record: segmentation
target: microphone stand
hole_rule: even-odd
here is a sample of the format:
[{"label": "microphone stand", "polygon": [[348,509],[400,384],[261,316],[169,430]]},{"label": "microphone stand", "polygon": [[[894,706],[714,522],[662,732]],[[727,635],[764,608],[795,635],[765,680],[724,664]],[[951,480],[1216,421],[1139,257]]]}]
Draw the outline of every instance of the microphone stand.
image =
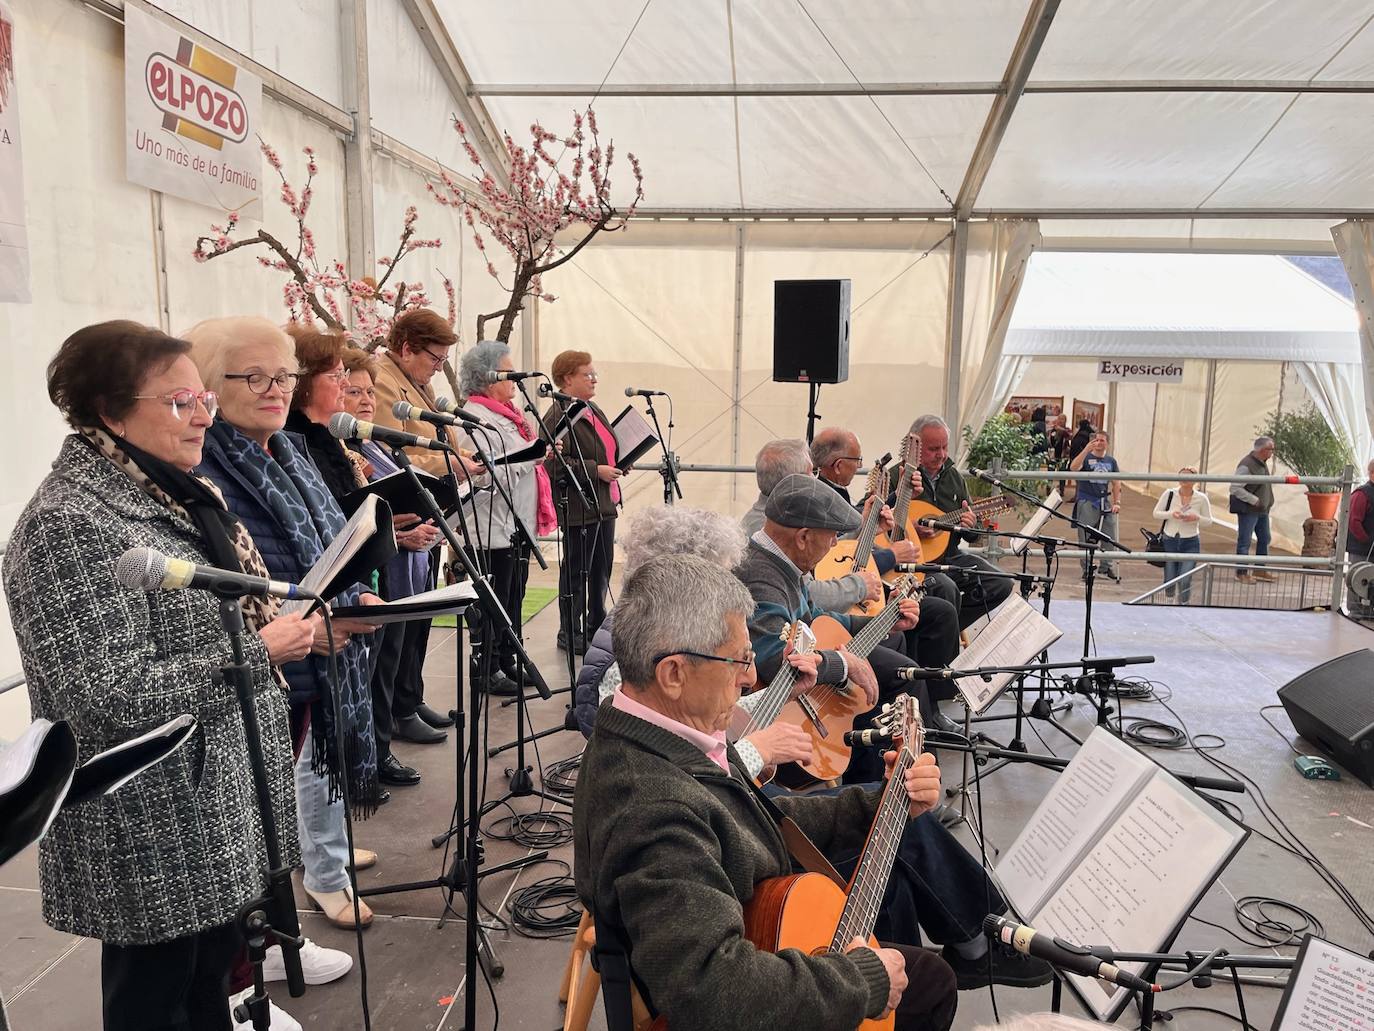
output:
[{"label": "microphone stand", "polygon": [[267,935],[272,933],[281,945],[290,996],[299,997],[306,992],[299,952],[304,943],[299,927],[290,868],[282,865],[280,844],[267,776],[259,727],[254,705],[251,669],[243,645],[244,620],[237,593],[214,591],[220,596],[219,619],[230,641],[231,659],[212,675],[217,683],[232,684],[239,704],[267,859],[264,893],[241,906],[235,919],[246,940],[253,977],[253,993],[239,1005],[256,1031],[265,1031],[270,1025],[270,1004],[262,970],[267,948]]},{"label": "microphone stand", "polygon": [[[653,402],[653,396],[646,394],[647,411],[653,423],[664,456],[662,465],[659,470],[664,480],[664,503],[671,506],[674,502],[674,496],[680,501],[683,497],[677,472],[678,458],[670,449],[668,441],[663,435]],[[669,431],[673,428],[670,399]]]},{"label": "microphone stand", "polygon": [[[437,848],[455,834],[466,828],[465,848],[456,851],[450,869],[436,879],[369,889],[359,895],[385,894],[441,887],[446,890],[445,913],[439,924],[445,923],[455,893],[462,891],[465,899],[465,954],[464,1031],[476,1031],[476,966],[481,952],[490,958],[483,962],[493,979],[505,973],[478,918],[478,884],[481,877],[530,865],[548,857],[546,849],[482,871],[483,849],[480,833],[478,776],[475,766],[480,750],[478,713],[482,705],[476,682],[469,678],[471,720],[462,712],[464,688],[461,631],[454,636],[458,639],[457,706],[454,711],[455,729],[460,736],[466,724],[468,735],[467,752],[474,766],[467,770],[467,797],[464,805],[462,778],[458,783],[451,831],[432,840]],[[391,451],[396,465],[406,473],[427,515],[435,520],[457,560],[472,583],[486,623],[488,649],[501,632],[509,638],[518,660],[530,669],[542,697],[550,697],[548,687],[532,662],[488,581],[481,576],[430,492],[419,479],[405,451],[396,447]],[[455,748],[459,770],[464,768],[462,745]]]}]

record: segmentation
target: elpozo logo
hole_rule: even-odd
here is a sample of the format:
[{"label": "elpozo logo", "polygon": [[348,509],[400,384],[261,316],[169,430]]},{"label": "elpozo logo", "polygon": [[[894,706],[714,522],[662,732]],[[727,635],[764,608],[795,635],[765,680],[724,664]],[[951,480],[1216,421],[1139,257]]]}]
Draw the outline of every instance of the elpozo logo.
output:
[{"label": "elpozo logo", "polygon": [[246,139],[249,131],[248,114],[242,97],[233,89],[238,70],[235,65],[182,37],[175,60],[160,52],[151,53],[145,67],[145,83],[150,99],[163,114],[163,129],[220,151],[225,141],[239,143]]}]

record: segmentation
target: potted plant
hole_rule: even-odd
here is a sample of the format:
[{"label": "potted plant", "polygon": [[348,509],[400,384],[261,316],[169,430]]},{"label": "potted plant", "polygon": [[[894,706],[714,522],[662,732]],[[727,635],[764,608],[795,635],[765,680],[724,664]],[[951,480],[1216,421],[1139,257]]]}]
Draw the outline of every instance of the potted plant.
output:
[{"label": "potted plant", "polygon": [[[1040,468],[1039,456],[1032,454],[1033,440],[1030,426],[1023,424],[1013,415],[1002,411],[988,419],[975,437],[969,425],[963,426],[962,435],[967,455],[967,465],[980,468],[991,467],[998,458],[1005,470]],[[966,481],[971,497],[987,497],[993,491],[989,484],[969,477]],[[1008,481],[1017,487],[1034,493],[1042,493],[1044,481]]]},{"label": "potted plant", "polygon": [[[1313,403],[1309,402],[1296,412],[1272,411],[1258,428],[1260,434],[1274,439],[1276,457],[1300,476],[1339,476],[1353,461],[1353,451],[1349,444],[1332,429]],[[1335,520],[1339,504],[1339,488],[1334,485],[1309,487],[1307,495],[1312,517],[1319,520]]]}]

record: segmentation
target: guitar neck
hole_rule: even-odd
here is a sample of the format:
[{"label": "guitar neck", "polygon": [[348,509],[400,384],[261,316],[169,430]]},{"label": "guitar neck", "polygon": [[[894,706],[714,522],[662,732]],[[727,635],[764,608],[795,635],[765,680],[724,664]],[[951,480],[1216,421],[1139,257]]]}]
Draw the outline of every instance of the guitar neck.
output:
[{"label": "guitar neck", "polygon": [[866,568],[871,557],[877,532],[881,509],[879,504],[875,502],[871,508],[868,516],[864,521],[857,542],[853,560],[853,568],[856,572]]},{"label": "guitar neck", "polygon": [[906,746],[900,749],[890,777],[885,787],[874,823],[850,886],[846,902],[830,947],[832,953],[845,951],[856,936],[867,942],[876,923],[908,814],[904,775],[914,760]]},{"label": "guitar neck", "polygon": [[789,698],[796,679],[796,670],[792,665],[784,660],[778,672],[765,690],[763,698],[752,711],[750,720],[740,737],[744,737],[768,727],[776,720]]},{"label": "guitar neck", "polygon": [[844,650],[859,657],[865,657],[891,633],[893,627],[900,616],[899,601],[912,595],[907,591],[894,592],[886,606],[845,645]]},{"label": "guitar neck", "polygon": [[892,541],[905,539],[906,514],[910,506],[913,494],[912,478],[917,468],[904,463],[900,470],[893,508],[894,518],[894,527],[889,536]]}]

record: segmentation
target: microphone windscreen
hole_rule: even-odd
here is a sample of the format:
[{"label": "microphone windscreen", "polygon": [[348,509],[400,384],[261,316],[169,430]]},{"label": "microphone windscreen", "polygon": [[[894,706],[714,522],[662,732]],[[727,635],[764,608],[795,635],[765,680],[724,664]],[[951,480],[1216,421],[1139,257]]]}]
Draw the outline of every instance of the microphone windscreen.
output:
[{"label": "microphone windscreen", "polygon": [[398,400],[393,404],[392,413],[394,417],[404,420],[409,418],[412,406],[406,400]]},{"label": "microphone windscreen", "polygon": [[154,590],[161,587],[166,572],[166,556],[159,552],[146,547],[137,547],[125,551],[115,563],[115,577],[124,586],[137,590]]},{"label": "microphone windscreen", "polygon": [[329,431],[334,438],[345,440],[352,439],[357,436],[357,420],[347,412],[337,412],[331,418],[328,425]]},{"label": "microphone windscreen", "polygon": [[451,398],[445,397],[438,397],[435,402],[434,409],[442,413],[450,414],[457,410],[457,406]]},{"label": "microphone windscreen", "polygon": [[634,397],[636,393],[635,389],[632,387],[626,387],[624,391],[625,396],[630,397]]}]

